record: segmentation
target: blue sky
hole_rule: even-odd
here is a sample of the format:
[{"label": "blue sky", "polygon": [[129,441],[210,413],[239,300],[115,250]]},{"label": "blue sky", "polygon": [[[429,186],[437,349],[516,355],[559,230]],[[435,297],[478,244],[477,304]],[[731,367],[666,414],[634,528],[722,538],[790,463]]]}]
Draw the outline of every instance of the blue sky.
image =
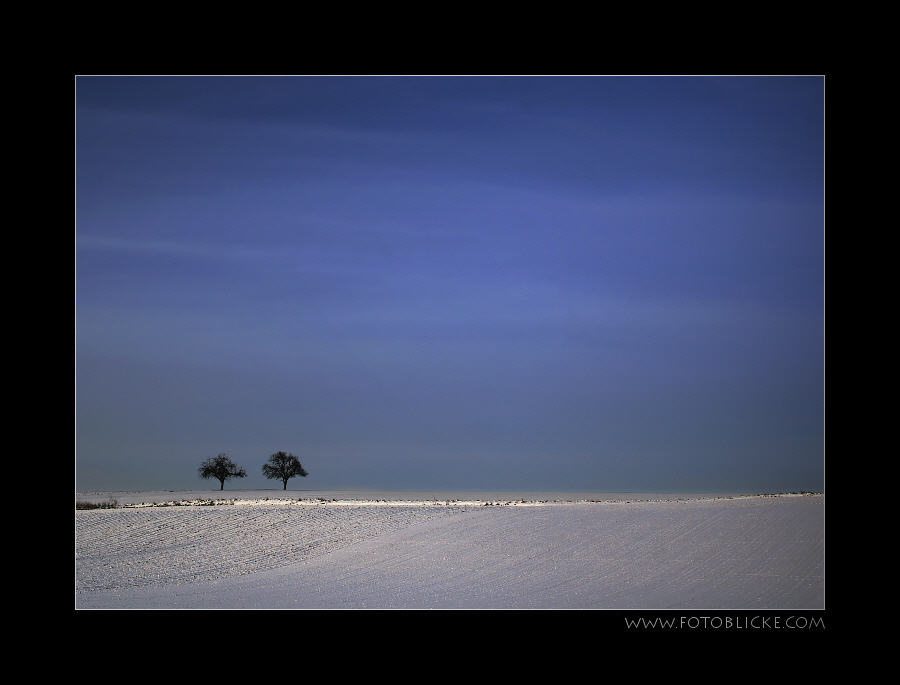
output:
[{"label": "blue sky", "polygon": [[824,489],[824,79],[820,77],[323,77],[78,77],[76,83],[76,487],[81,490],[180,489],[219,487],[195,475],[201,460],[225,452],[249,472],[227,488],[282,488],[261,475],[261,465],[276,450],[297,453],[310,476],[290,481],[289,488],[599,491],[779,491]]}]

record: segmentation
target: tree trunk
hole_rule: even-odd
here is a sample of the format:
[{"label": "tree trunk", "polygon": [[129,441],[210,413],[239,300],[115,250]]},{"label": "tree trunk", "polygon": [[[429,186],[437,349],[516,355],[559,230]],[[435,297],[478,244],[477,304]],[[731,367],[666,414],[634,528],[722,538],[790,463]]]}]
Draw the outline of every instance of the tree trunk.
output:
[{"label": "tree trunk", "polygon": [[286,479],[282,482],[284,482],[284,489],[286,492],[286,489],[287,479]]},{"label": "tree trunk", "polygon": [[224,480],[221,481],[220,490],[224,490]]}]

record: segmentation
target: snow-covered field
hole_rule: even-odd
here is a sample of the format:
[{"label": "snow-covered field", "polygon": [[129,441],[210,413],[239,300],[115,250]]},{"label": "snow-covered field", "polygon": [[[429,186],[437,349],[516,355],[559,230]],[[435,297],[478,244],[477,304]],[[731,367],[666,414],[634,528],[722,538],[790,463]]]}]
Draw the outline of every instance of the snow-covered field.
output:
[{"label": "snow-covered field", "polygon": [[824,608],[824,495],[743,496],[504,493],[377,493],[225,490],[140,493],[76,493],[76,501],[102,502],[114,497],[120,508],[75,511],[75,609],[566,609],[799,610]]}]

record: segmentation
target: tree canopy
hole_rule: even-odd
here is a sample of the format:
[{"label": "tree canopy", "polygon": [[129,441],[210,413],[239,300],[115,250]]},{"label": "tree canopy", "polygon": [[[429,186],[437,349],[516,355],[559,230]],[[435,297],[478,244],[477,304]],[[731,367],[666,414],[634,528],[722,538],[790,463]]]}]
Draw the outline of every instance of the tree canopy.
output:
[{"label": "tree canopy", "polygon": [[282,450],[271,455],[267,463],[262,466],[262,471],[265,477],[271,479],[279,479],[283,481],[285,491],[288,480],[295,476],[305,477],[309,474],[302,466],[297,456],[287,453]]},{"label": "tree canopy", "polygon": [[216,457],[205,460],[198,469],[198,476],[205,479],[214,478],[221,482],[220,490],[224,490],[224,484],[232,478],[242,478],[246,476],[246,471],[242,468],[237,466],[226,454],[222,453]]}]

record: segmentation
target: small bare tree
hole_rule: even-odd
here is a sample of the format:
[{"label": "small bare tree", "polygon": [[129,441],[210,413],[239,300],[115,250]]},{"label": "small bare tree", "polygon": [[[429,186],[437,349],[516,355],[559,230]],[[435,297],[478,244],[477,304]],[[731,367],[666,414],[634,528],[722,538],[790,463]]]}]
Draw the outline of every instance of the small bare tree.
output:
[{"label": "small bare tree", "polygon": [[294,476],[306,477],[308,473],[302,466],[297,456],[281,451],[271,455],[267,463],[262,466],[262,471],[265,477],[271,479],[282,479],[284,486],[284,490],[286,490],[287,481]]},{"label": "small bare tree", "polygon": [[205,479],[214,478],[219,480],[221,484],[220,490],[224,490],[224,483],[234,477],[241,478],[246,477],[246,471],[242,468],[238,467],[226,454],[223,453],[214,458],[210,458],[203,462],[198,470],[199,477]]}]

